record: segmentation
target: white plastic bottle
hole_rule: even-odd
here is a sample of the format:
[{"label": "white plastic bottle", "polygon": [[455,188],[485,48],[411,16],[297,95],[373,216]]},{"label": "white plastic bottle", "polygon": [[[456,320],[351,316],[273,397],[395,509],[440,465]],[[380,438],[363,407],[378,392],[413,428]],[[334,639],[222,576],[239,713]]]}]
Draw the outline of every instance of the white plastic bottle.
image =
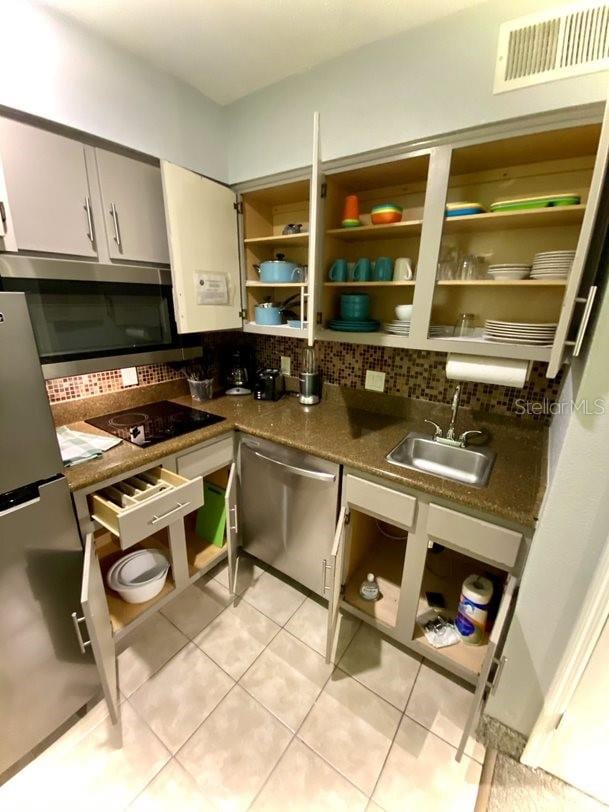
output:
[{"label": "white plastic bottle", "polygon": [[380,589],[377,581],[373,573],[368,573],[360,588],[360,596],[364,599],[370,601],[376,601],[380,596]]},{"label": "white plastic bottle", "polygon": [[470,575],[463,583],[457,616],[455,620],[455,626],[463,642],[472,645],[480,645],[484,639],[489,605],[493,592],[493,583],[488,579],[479,575]]}]

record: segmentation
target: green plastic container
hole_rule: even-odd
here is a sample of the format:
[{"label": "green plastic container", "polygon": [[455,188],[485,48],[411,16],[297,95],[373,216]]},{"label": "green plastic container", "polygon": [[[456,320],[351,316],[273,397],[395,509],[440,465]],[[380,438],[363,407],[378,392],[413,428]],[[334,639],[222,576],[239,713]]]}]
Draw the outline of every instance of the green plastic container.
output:
[{"label": "green plastic container", "polygon": [[225,540],[226,517],[225,504],[225,490],[213,484],[204,482],[204,505],[198,510],[196,522],[196,531],[197,535],[219,547],[224,546]]}]

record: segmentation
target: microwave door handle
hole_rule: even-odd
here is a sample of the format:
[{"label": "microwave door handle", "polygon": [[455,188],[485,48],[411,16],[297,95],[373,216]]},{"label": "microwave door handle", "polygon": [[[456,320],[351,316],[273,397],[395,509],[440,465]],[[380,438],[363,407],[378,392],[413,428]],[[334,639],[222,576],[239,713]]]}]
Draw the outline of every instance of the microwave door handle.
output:
[{"label": "microwave door handle", "polygon": [[258,451],[254,451],[254,455],[261,459],[286,469],[300,476],[326,482],[334,482],[336,479],[336,475],[330,473],[315,471],[297,466],[294,466],[263,454]]}]

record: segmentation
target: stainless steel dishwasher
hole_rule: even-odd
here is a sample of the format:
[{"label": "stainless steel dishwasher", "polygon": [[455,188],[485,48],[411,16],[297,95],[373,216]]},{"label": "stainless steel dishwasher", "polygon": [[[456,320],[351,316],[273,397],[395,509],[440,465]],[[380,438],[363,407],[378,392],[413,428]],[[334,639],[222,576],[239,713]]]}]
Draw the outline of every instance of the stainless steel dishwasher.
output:
[{"label": "stainless steel dishwasher", "polygon": [[240,442],[239,463],[239,513],[243,547],[250,553],[320,595],[324,596],[325,561],[331,550],[337,517],[339,492],[339,465],[269,441],[245,436]]}]

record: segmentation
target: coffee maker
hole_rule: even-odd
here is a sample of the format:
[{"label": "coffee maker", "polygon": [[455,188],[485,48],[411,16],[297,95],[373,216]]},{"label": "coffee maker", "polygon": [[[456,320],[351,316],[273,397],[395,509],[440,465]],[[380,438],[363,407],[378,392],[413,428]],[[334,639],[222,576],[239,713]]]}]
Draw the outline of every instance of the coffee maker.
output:
[{"label": "coffee maker", "polygon": [[236,349],[232,351],[226,375],[226,385],[227,383],[226,395],[236,396],[245,395],[250,395],[252,391],[249,385],[249,376],[246,363],[244,362],[242,349]]}]

